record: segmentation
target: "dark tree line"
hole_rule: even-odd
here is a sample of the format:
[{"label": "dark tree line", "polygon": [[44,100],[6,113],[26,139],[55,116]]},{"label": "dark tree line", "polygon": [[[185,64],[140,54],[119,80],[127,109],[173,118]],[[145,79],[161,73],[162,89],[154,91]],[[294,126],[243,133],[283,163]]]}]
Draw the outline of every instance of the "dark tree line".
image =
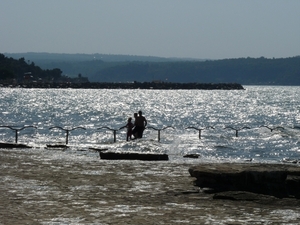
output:
[{"label": "dark tree line", "polygon": [[36,66],[34,62],[27,61],[27,63],[24,58],[16,59],[5,57],[5,55],[1,54],[0,55],[0,80],[10,82],[14,81],[18,82],[29,81],[27,80],[34,81],[43,81],[47,82],[52,81],[56,81],[62,78],[62,72],[61,70],[57,68],[49,70],[48,69],[44,70],[43,71],[40,67]]},{"label": "dark tree line", "polygon": [[91,79],[101,82],[108,82],[117,81],[124,82],[132,80],[140,82],[158,80],[165,82],[184,82],[213,83],[229,83],[227,82],[238,83],[249,85],[300,85],[300,57],[285,58],[279,59],[269,59],[261,57],[262,58],[243,58],[235,59],[213,60],[209,60],[202,62],[191,61],[181,62],[164,62],[160,63],[142,62],[134,62],[124,63],[99,70]]}]

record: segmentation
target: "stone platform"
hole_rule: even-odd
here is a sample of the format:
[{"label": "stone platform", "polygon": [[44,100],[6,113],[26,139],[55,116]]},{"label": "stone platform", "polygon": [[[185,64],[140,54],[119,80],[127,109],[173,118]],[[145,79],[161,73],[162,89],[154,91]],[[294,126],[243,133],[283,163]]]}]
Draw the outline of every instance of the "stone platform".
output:
[{"label": "stone platform", "polygon": [[123,153],[107,152],[99,151],[99,154],[101,159],[112,160],[134,160],[153,161],[160,161],[164,160],[165,161],[169,160],[169,158],[167,154],[162,154],[144,153],[131,153],[127,152]]},{"label": "stone platform", "polygon": [[189,170],[190,175],[196,178],[195,185],[205,190],[210,193],[237,191],[241,191],[274,196],[280,198],[290,197],[295,198],[300,198],[300,166],[289,164],[265,164],[243,163],[239,164],[233,163],[224,163],[220,164],[217,163],[213,164],[203,164],[191,167]]},{"label": "stone platform", "polygon": [[0,148],[10,148],[8,149],[15,148],[33,148],[29,146],[24,144],[10,143],[2,143],[1,141],[0,146]]}]

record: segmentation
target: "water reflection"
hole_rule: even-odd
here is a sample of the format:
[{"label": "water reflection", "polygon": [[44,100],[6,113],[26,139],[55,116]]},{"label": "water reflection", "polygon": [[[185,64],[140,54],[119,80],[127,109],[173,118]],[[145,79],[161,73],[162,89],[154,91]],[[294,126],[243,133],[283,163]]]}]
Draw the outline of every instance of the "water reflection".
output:
[{"label": "water reflection", "polygon": [[[182,155],[192,153],[198,153],[205,158],[224,158],[230,160],[235,160],[252,158],[257,161],[280,161],[282,156],[297,159],[299,146],[299,129],[295,129],[299,119],[300,88],[296,87],[264,87],[246,86],[246,90],[240,91],[235,91],[174,90],[87,90],[65,89],[16,89],[0,88],[1,95],[0,104],[1,112],[0,123],[4,126],[36,126],[36,130],[23,130],[18,137],[18,142],[29,144],[40,149],[48,144],[61,143],[67,142],[64,131],[48,130],[52,127],[59,127],[70,129],[77,127],[82,127],[86,130],[73,130],[68,137],[68,144],[74,149],[87,149],[91,147],[108,148],[112,150],[165,152],[171,155]],[[128,144],[124,141],[126,137],[125,130],[117,131],[115,135],[109,130],[99,130],[100,127],[109,127],[113,129],[117,129],[125,125],[127,118],[142,108],[150,126],[159,129],[163,127],[173,127],[174,129],[161,130],[159,137],[157,130],[145,129],[145,139]],[[14,142],[15,136],[8,130],[0,129],[0,142]],[[202,132],[199,140],[199,131],[187,130],[186,127],[215,127]],[[234,131],[229,129],[223,129],[230,127],[237,129],[247,127],[251,129]],[[265,127],[283,127],[284,129],[274,129],[270,131]],[[218,146],[224,146],[223,151],[219,151]]]}]

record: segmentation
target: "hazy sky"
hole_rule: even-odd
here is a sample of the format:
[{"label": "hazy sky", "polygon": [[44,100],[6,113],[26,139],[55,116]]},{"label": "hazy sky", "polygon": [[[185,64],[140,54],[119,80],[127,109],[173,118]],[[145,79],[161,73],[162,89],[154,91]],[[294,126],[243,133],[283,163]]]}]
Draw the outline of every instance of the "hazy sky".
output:
[{"label": "hazy sky", "polygon": [[94,53],[173,57],[184,57],[204,59],[217,59],[247,57],[261,57],[274,58],[289,57],[300,55],[300,0],[0,0],[0,53],[9,53],[38,52],[63,53]]}]

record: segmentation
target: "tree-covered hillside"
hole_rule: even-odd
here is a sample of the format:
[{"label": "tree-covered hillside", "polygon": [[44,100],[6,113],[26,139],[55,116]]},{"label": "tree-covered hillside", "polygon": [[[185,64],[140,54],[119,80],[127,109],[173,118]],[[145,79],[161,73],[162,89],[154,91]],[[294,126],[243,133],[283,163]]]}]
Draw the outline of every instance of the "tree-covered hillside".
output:
[{"label": "tree-covered hillside", "polygon": [[25,58],[21,58],[17,60],[12,58],[5,57],[5,55],[1,54],[0,55],[0,80],[10,81],[14,80],[15,81],[19,81],[32,80],[39,81],[37,80],[50,81],[57,80],[61,78],[62,72],[61,70],[57,68],[49,70],[42,70],[40,67],[36,66],[34,62],[27,61],[26,63]]},{"label": "tree-covered hillside", "polygon": [[[188,83],[194,82],[201,83],[239,83],[245,85],[300,85],[300,56],[296,57],[272,59],[264,58],[244,58],[216,60],[191,60],[183,59],[173,60],[160,58],[124,56],[103,55],[97,54],[90,55],[74,54],[63,54],[33,53],[28,53],[28,56],[34,56],[38,62],[29,62],[22,58],[16,60],[25,66],[26,70],[21,65],[21,71],[15,71],[17,68],[6,70],[6,76],[11,76],[9,72],[19,76],[29,71],[34,75],[42,73],[36,68],[28,69],[28,67],[42,64],[45,71],[50,71],[59,73],[60,72],[69,77],[77,77],[79,73],[86,77],[92,82],[150,82],[154,81]],[[107,57],[102,61],[101,56]],[[8,68],[0,67],[2,70]],[[48,73],[43,72],[44,76]]]},{"label": "tree-covered hillside", "polygon": [[109,67],[103,68],[90,77],[90,80],[106,82],[113,81],[118,81],[122,82],[131,81],[149,81],[158,80],[172,82],[187,82],[210,83],[226,83],[230,82],[235,83],[240,83],[246,85],[257,85],[261,84],[268,85],[300,85],[300,57],[295,57],[291,58],[275,59],[257,58],[259,59],[251,58],[230,59],[198,62],[193,61],[179,62],[165,62],[161,63],[141,62],[133,62],[123,63]]}]

